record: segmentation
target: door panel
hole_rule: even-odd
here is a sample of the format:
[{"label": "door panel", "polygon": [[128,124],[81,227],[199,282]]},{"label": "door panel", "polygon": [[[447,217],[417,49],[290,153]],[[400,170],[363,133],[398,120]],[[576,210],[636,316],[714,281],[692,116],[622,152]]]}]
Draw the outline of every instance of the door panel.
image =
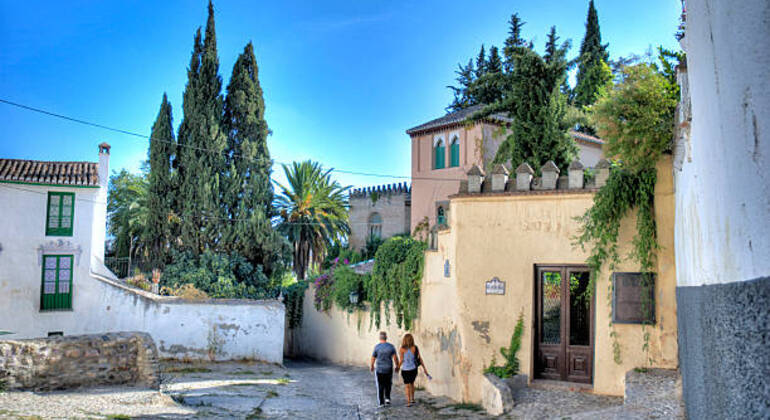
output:
[{"label": "door panel", "polygon": [[586,294],[590,281],[589,269],[582,267],[556,266],[543,266],[536,269],[536,353],[535,377],[558,380],[591,383],[593,368],[593,299]]}]

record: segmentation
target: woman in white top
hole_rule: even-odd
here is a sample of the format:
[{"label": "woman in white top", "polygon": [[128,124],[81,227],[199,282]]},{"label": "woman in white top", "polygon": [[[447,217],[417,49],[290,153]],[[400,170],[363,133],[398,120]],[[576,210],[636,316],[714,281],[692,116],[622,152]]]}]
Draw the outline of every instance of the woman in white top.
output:
[{"label": "woman in white top", "polygon": [[415,388],[414,384],[418,371],[418,367],[421,365],[426,376],[430,377],[423,361],[420,356],[419,350],[414,342],[413,336],[407,332],[403,338],[399,353],[401,370],[401,374],[405,385],[405,391],[407,402],[407,406],[411,406],[414,402],[414,398]]}]

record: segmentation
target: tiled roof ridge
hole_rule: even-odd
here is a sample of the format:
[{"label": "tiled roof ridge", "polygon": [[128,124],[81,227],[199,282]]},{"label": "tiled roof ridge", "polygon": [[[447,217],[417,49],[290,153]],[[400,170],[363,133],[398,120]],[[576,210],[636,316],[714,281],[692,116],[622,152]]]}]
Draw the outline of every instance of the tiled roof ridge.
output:
[{"label": "tiled roof ridge", "polygon": [[24,159],[10,159],[0,158],[0,181],[12,182],[37,183],[59,185],[99,186],[98,174],[98,163],[85,161],[44,161]]},{"label": "tiled roof ridge", "polygon": [[[406,133],[411,135],[419,132],[423,132],[451,125],[459,124],[467,120],[475,113],[487,106],[483,104],[477,104],[466,108],[448,113],[443,116],[434,119],[406,130]],[[508,123],[512,121],[504,112],[498,112],[484,117],[484,120],[501,123]]]}]

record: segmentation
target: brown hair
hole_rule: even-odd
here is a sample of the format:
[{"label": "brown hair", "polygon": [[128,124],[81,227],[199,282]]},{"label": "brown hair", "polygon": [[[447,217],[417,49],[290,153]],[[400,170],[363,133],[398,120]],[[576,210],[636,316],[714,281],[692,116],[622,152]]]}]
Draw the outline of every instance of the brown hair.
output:
[{"label": "brown hair", "polygon": [[414,340],[413,336],[409,333],[408,333],[406,334],[405,334],[402,340],[402,343],[401,347],[405,349],[410,349],[415,346]]}]

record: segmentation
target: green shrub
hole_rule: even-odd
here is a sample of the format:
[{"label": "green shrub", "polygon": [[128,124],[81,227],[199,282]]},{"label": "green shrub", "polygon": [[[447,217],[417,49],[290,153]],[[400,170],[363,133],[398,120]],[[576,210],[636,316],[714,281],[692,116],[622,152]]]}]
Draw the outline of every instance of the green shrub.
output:
[{"label": "green shrub", "polygon": [[379,328],[381,323],[381,307],[384,302],[386,313],[386,322],[390,322],[390,308],[392,304],[396,319],[397,325],[407,330],[411,328],[412,319],[417,318],[420,293],[420,286],[424,265],[424,252],[426,248],[426,243],[407,237],[394,237],[385,241],[376,252],[374,266],[371,278],[366,281],[366,295],[371,304],[372,318],[372,323]]},{"label": "green shrub", "polygon": [[516,355],[520,349],[524,327],[523,322],[523,314],[520,314],[519,316],[508,348],[502,347],[500,352],[504,358],[505,365],[501,366],[496,366],[496,359],[494,355],[493,356],[489,366],[484,369],[484,373],[491,373],[503,379],[511,377],[519,373],[519,361]]},{"label": "green shrub", "polygon": [[254,266],[242,256],[236,253],[227,254],[206,251],[197,257],[188,252],[172,254],[172,264],[167,265],[162,277],[163,285],[173,289],[185,284],[191,284],[197,289],[206,293],[212,298],[238,298],[257,299],[276,298],[280,290],[279,279],[270,280],[263,272],[261,266]]},{"label": "green shrub", "polygon": [[[335,268],[333,272],[333,277],[332,298],[334,302],[339,308],[348,310],[350,313],[354,309],[361,306],[365,298],[364,293],[364,276],[355,273],[353,269],[346,265],[342,265]],[[358,303],[354,304],[350,302],[350,294],[357,291],[359,298]]]}]

